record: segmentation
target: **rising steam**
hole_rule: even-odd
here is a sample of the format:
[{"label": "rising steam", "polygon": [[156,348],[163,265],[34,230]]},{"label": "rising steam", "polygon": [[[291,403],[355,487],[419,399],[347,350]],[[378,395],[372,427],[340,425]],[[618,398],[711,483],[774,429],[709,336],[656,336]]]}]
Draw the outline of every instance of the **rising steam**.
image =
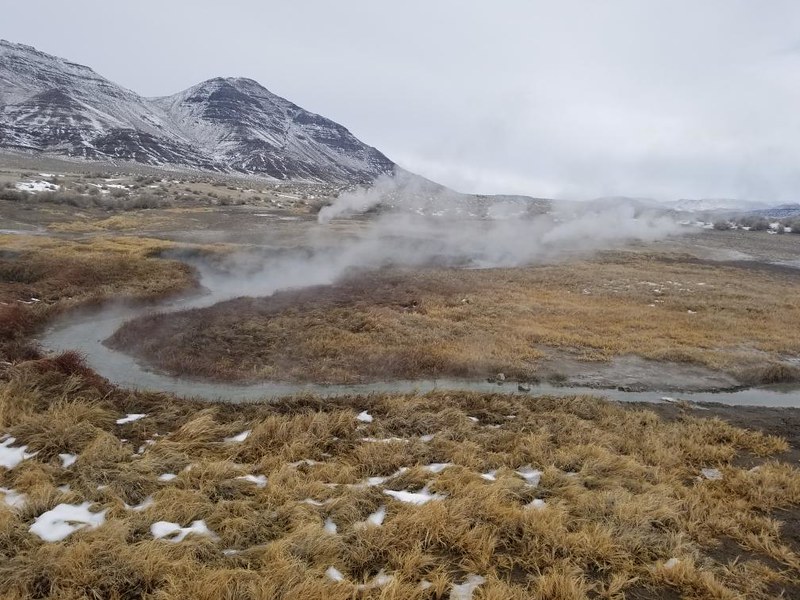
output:
[{"label": "rising steam", "polygon": [[[548,206],[528,198],[510,196],[493,199],[462,195],[411,175],[382,177],[372,187],[343,193],[330,205],[320,210],[318,227],[312,228],[303,244],[290,251],[237,257],[222,270],[210,270],[199,265],[205,286],[226,297],[268,295],[283,289],[332,283],[352,269],[374,269],[386,266],[407,266],[436,265],[469,268],[510,267],[556,261],[569,256],[581,256],[633,241],[652,241],[680,232],[680,226],[662,212],[644,210],[628,202],[576,203]],[[320,242],[332,219],[366,212],[378,208],[381,212],[350,236],[329,238],[327,245]]]}]

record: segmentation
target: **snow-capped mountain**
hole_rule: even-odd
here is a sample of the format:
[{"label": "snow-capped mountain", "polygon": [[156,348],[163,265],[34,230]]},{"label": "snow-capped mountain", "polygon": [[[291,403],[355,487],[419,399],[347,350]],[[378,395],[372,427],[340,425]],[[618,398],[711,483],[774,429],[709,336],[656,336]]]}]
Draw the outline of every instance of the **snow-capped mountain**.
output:
[{"label": "snow-capped mountain", "polygon": [[32,47],[0,40],[0,147],[18,150],[98,160],[127,160],[153,165],[249,174],[279,179],[336,182],[370,182],[380,174],[393,172],[395,165],[378,151],[355,138],[346,128],[328,119],[309,112],[272,93],[253,80],[241,78],[217,78],[199,84],[172,96],[147,99],[106,79],[89,68],[36,50]]}]

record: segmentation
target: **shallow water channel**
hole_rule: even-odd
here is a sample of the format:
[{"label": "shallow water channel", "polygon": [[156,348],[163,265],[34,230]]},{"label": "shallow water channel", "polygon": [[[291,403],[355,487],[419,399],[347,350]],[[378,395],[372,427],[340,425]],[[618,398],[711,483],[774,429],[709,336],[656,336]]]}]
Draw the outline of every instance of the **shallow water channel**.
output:
[{"label": "shallow water channel", "polygon": [[[205,293],[136,308],[111,305],[86,314],[66,318],[47,329],[39,339],[45,349],[55,352],[75,350],[83,354],[89,366],[113,383],[126,388],[169,392],[186,397],[228,402],[265,401],[278,397],[297,394],[313,394],[324,396],[350,394],[426,392],[434,390],[471,391],[502,393],[518,393],[517,383],[509,382],[501,385],[483,380],[438,379],[404,380],[348,385],[301,384],[270,382],[243,384],[207,381],[159,373],[125,353],[108,348],[103,343],[125,322],[151,312],[167,312],[206,307],[236,296],[227,290],[236,287],[226,285],[224,277],[206,277],[201,267],[200,274]],[[530,395],[573,395],[588,394],[619,401],[658,402],[665,398],[680,399],[696,402],[713,402],[743,406],[800,407],[800,386],[772,386],[715,392],[627,391],[542,383],[531,386]]]}]

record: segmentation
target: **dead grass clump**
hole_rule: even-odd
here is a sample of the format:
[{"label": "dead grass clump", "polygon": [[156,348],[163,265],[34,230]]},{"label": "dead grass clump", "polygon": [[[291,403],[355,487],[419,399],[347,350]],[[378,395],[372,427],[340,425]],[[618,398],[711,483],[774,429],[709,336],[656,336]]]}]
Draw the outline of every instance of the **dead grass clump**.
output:
[{"label": "dead grass clump", "polygon": [[749,385],[767,385],[772,384],[795,383],[800,382],[800,368],[782,363],[773,363],[760,367],[752,367],[747,369],[740,375],[740,379],[745,383]]}]

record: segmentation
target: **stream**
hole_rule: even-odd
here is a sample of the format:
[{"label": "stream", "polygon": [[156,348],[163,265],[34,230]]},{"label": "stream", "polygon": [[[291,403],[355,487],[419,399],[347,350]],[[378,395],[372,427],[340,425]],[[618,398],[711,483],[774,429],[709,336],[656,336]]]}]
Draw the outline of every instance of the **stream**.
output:
[{"label": "stream", "polygon": [[[166,301],[160,304],[134,308],[110,305],[90,314],[69,317],[51,326],[39,340],[45,349],[56,353],[73,349],[83,354],[89,366],[112,383],[125,388],[169,392],[181,396],[213,401],[234,402],[263,401],[287,395],[308,394],[327,396],[351,394],[427,392],[434,390],[471,391],[501,393],[518,393],[517,384],[509,381],[502,385],[484,380],[437,379],[403,380],[347,385],[302,384],[271,382],[244,384],[211,381],[173,376],[155,371],[125,353],[108,348],[102,343],[127,321],[154,311],[169,312],[209,306],[232,297],[224,292],[224,285],[215,286],[204,294]],[[531,386],[530,395],[575,395],[588,394],[619,401],[656,402],[666,397],[698,402],[712,402],[744,406],[800,407],[800,388],[796,386],[771,386],[719,392],[627,391],[542,383]],[[202,279],[203,283],[223,283],[219,278]]]}]

